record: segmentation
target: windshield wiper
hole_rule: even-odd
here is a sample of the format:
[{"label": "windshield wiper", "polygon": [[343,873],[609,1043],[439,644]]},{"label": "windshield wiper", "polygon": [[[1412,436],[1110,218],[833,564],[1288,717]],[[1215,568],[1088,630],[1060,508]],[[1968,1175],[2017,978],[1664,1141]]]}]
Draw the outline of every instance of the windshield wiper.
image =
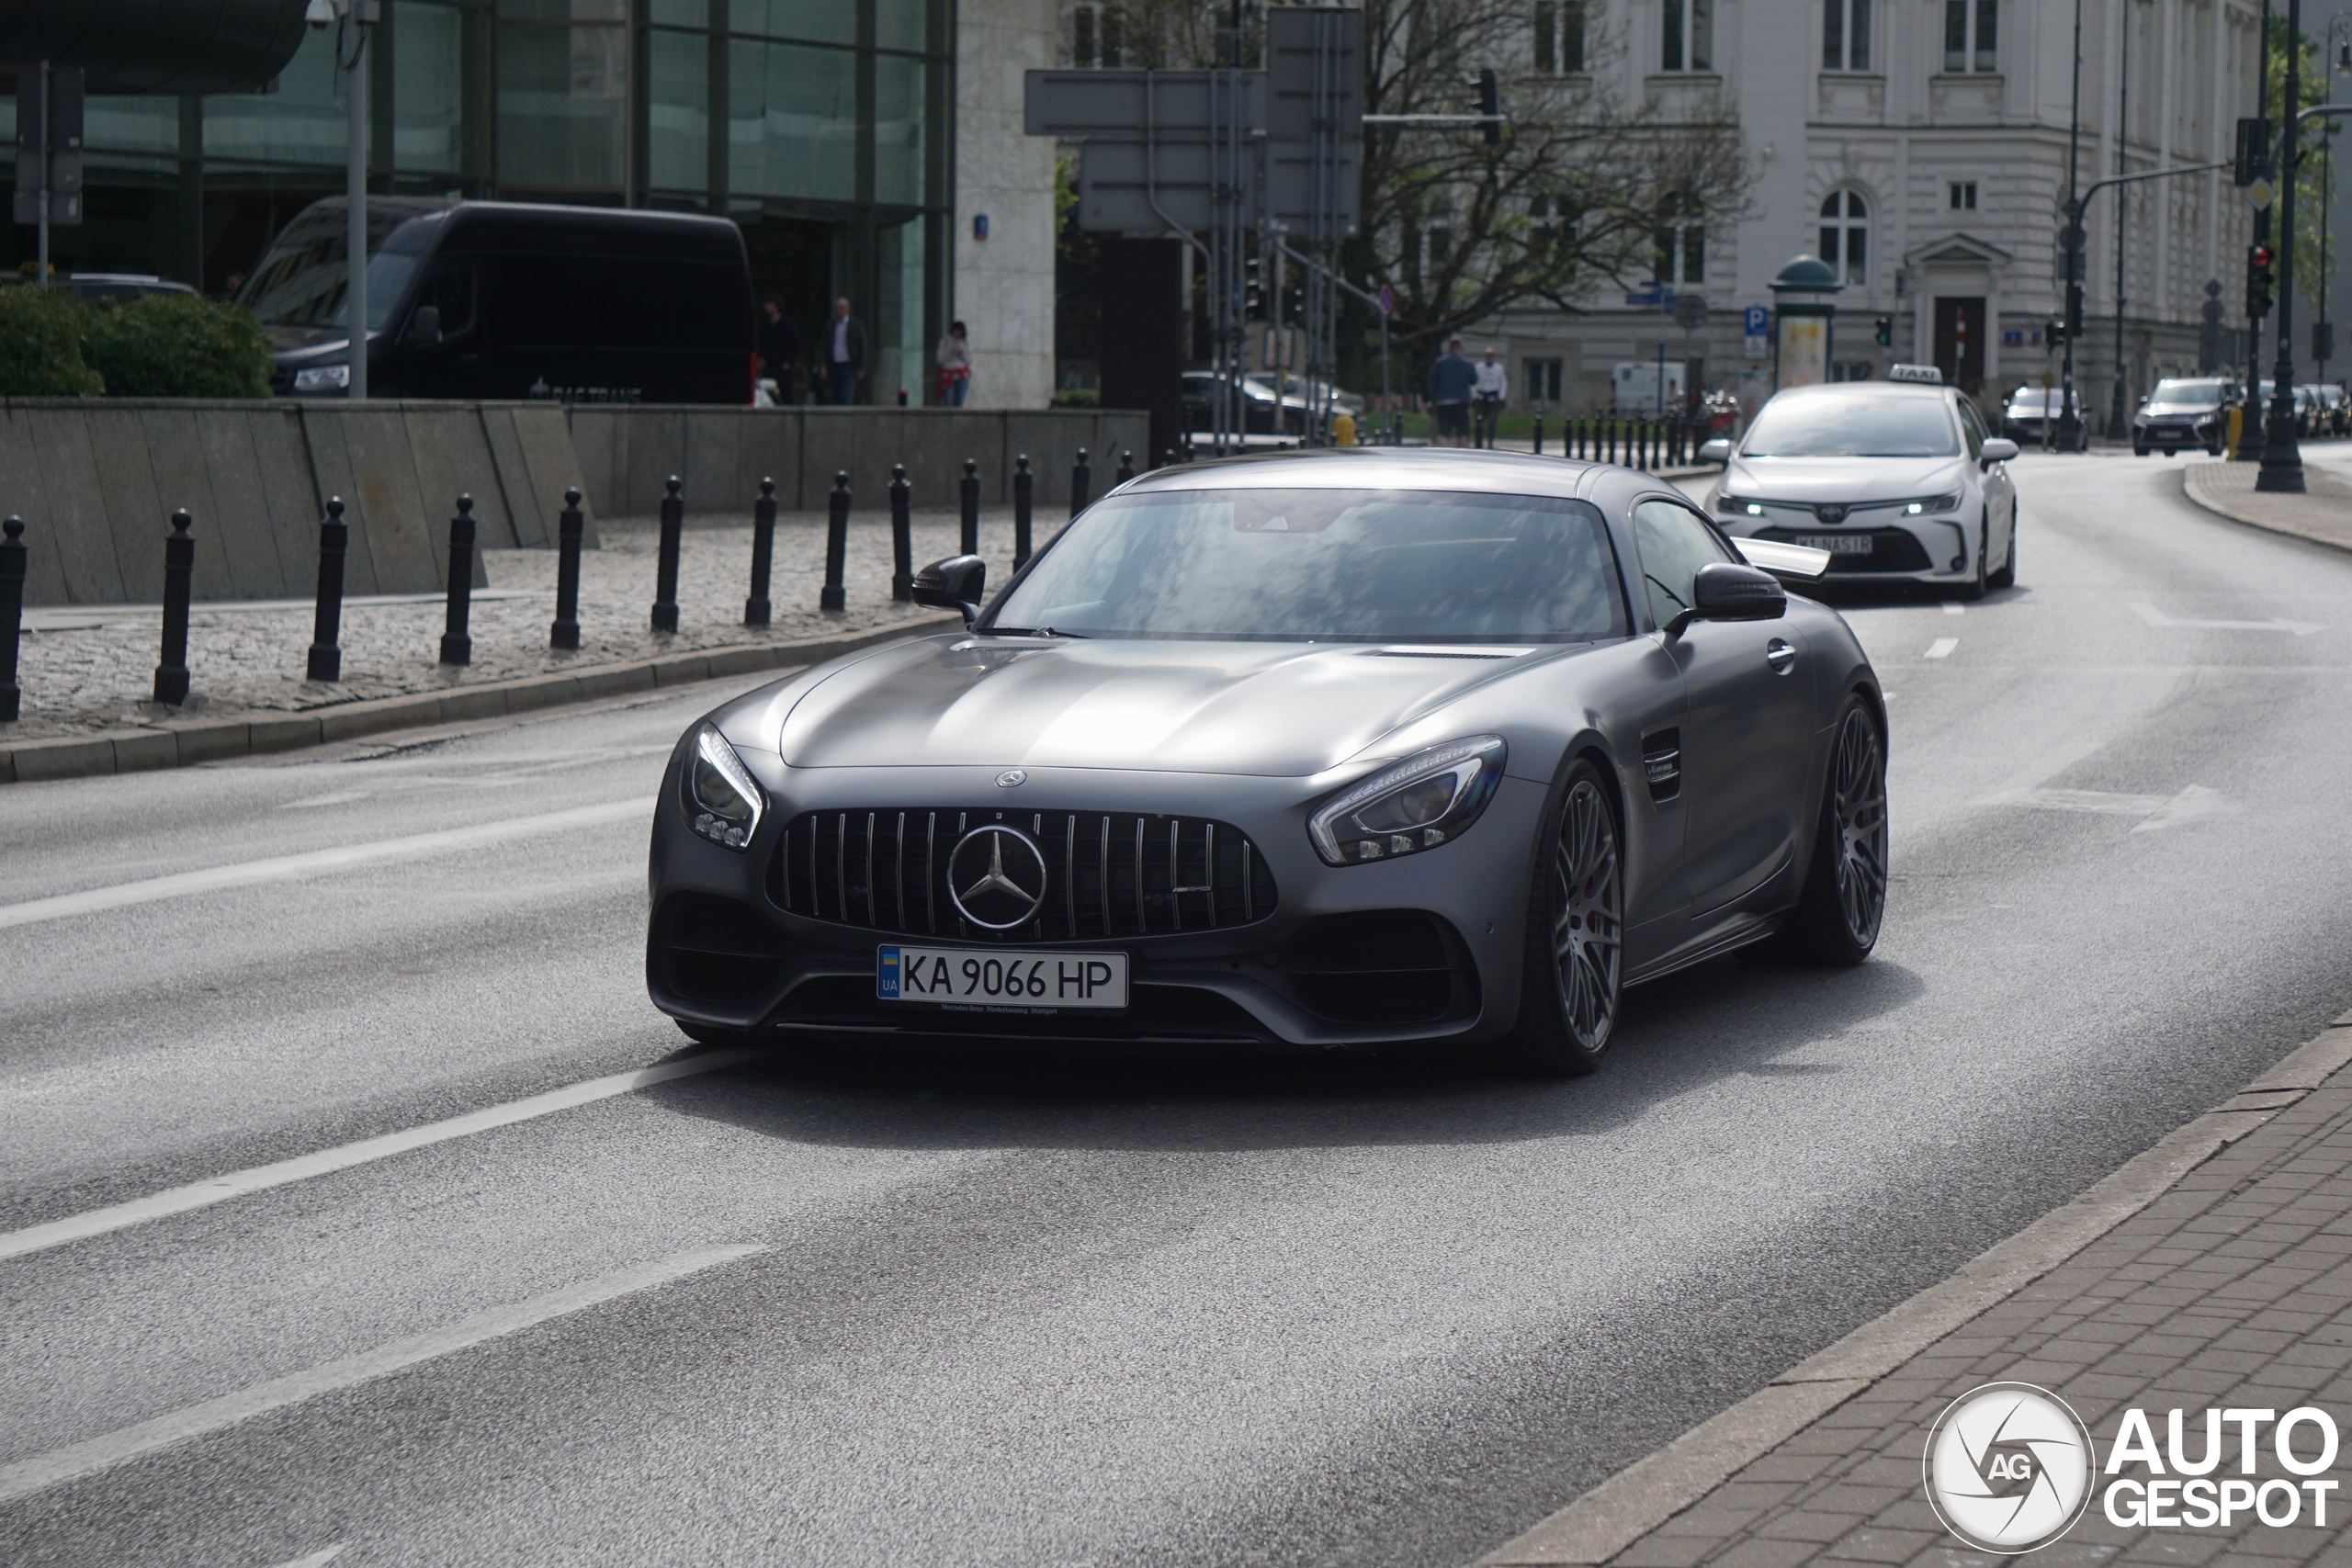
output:
[{"label": "windshield wiper", "polygon": [[1089,635],[1046,626],[1035,627],[1012,627],[992,626],[988,635],[996,636],[1054,637],[1058,638],[1086,639]]}]

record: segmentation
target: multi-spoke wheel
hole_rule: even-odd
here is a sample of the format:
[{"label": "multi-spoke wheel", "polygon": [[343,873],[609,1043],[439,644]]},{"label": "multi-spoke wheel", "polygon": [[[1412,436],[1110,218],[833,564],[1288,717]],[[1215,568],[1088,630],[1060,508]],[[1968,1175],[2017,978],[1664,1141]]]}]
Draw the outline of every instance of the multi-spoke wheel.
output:
[{"label": "multi-spoke wheel", "polygon": [[1867,958],[1877,941],[1884,912],[1888,881],[1888,820],[1884,744],[1873,712],[1860,696],[1850,697],[1838,725],[1816,840],[1803,896],[1780,946],[1792,955],[1832,964],[1856,964]]},{"label": "multi-spoke wheel", "polygon": [[1522,1068],[1552,1075],[1581,1075],[1597,1066],[1614,1030],[1622,990],[1622,945],[1624,894],[1618,820],[1606,782],[1594,764],[1579,760],[1566,773],[1550,827],[1550,865],[1540,868],[1532,890],[1526,971],[1512,1058]]}]

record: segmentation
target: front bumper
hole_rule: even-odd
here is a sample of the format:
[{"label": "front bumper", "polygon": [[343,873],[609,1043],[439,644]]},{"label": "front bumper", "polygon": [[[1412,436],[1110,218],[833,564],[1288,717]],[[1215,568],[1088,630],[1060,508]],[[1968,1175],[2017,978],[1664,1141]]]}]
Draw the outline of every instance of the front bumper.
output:
[{"label": "front bumper", "polygon": [[2176,447],[2217,446],[2222,439],[2222,426],[2219,416],[2207,415],[2192,418],[2135,418],[2132,438],[2135,447]]},{"label": "front bumper", "polygon": [[[1311,801],[1295,779],[1031,768],[1013,805],[992,768],[786,769],[775,755],[744,754],[771,806],[748,848],[734,852],[694,834],[680,806],[680,757],[673,755],[656,809],[650,845],[647,983],[653,1004],[683,1022],[720,1031],[1169,1049],[1306,1048],[1494,1038],[1514,1023],[1530,858],[1545,795],[1541,785],[1506,776],[1480,819],[1451,844],[1393,861],[1331,868],[1313,853],[1304,824]],[[1208,928],[997,942],[963,936],[915,899],[902,917],[892,895],[808,914],[808,883],[776,872],[788,828],[812,812],[864,817],[945,805],[1026,829],[1035,815],[1123,813],[1230,824],[1256,845],[1273,887],[1271,912]],[[986,951],[1122,951],[1130,956],[1131,1006],[1121,1012],[1007,1009],[982,1012],[876,998],[876,948],[910,942]]]},{"label": "front bumper", "polygon": [[1824,523],[1807,508],[1767,504],[1761,513],[1714,512],[1718,522],[1731,536],[1813,544],[1824,539],[1869,540],[1871,548],[1861,553],[1834,552],[1827,573],[1830,581],[1901,581],[1928,582],[1959,582],[1973,580],[1976,531],[1963,521],[1964,512],[1905,515],[1899,508],[1859,506],[1838,524]]}]

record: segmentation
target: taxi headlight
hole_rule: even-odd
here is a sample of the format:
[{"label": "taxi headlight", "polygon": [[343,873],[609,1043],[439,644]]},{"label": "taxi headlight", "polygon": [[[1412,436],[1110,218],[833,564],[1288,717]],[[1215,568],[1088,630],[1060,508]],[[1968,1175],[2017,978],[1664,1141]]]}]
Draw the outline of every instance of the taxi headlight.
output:
[{"label": "taxi headlight", "polygon": [[699,725],[684,776],[684,811],[694,830],[714,842],[741,851],[747,847],[765,809],[763,793],[729,743],[712,725]]},{"label": "taxi headlight", "polygon": [[1310,816],[1307,829],[1319,856],[1331,865],[1345,865],[1407,855],[1441,845],[1465,829],[1480,816],[1499,780],[1507,750],[1502,738],[1489,735],[1468,738],[1433,748],[1381,771],[1334,797]]},{"label": "taxi headlight", "polygon": [[1911,501],[1905,503],[1904,509],[1905,516],[1953,511],[1961,505],[1963,497],[1959,491],[1944,495]]}]

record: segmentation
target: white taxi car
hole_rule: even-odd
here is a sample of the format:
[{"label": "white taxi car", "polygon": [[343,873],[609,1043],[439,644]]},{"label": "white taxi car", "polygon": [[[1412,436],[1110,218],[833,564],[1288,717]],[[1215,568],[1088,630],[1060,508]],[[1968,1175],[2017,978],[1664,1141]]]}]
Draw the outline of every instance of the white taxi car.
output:
[{"label": "white taxi car", "polygon": [[1973,403],[1928,367],[1894,367],[1905,378],[1782,389],[1769,399],[1739,441],[1714,440],[1702,447],[1701,459],[1726,465],[1706,502],[1725,532],[1734,536],[1783,541],[1830,551],[1833,580],[1910,581],[1952,590],[1971,599],[2015,582],[2017,564],[2015,488],[2005,465],[2019,452],[2014,441],[1989,434]]}]

